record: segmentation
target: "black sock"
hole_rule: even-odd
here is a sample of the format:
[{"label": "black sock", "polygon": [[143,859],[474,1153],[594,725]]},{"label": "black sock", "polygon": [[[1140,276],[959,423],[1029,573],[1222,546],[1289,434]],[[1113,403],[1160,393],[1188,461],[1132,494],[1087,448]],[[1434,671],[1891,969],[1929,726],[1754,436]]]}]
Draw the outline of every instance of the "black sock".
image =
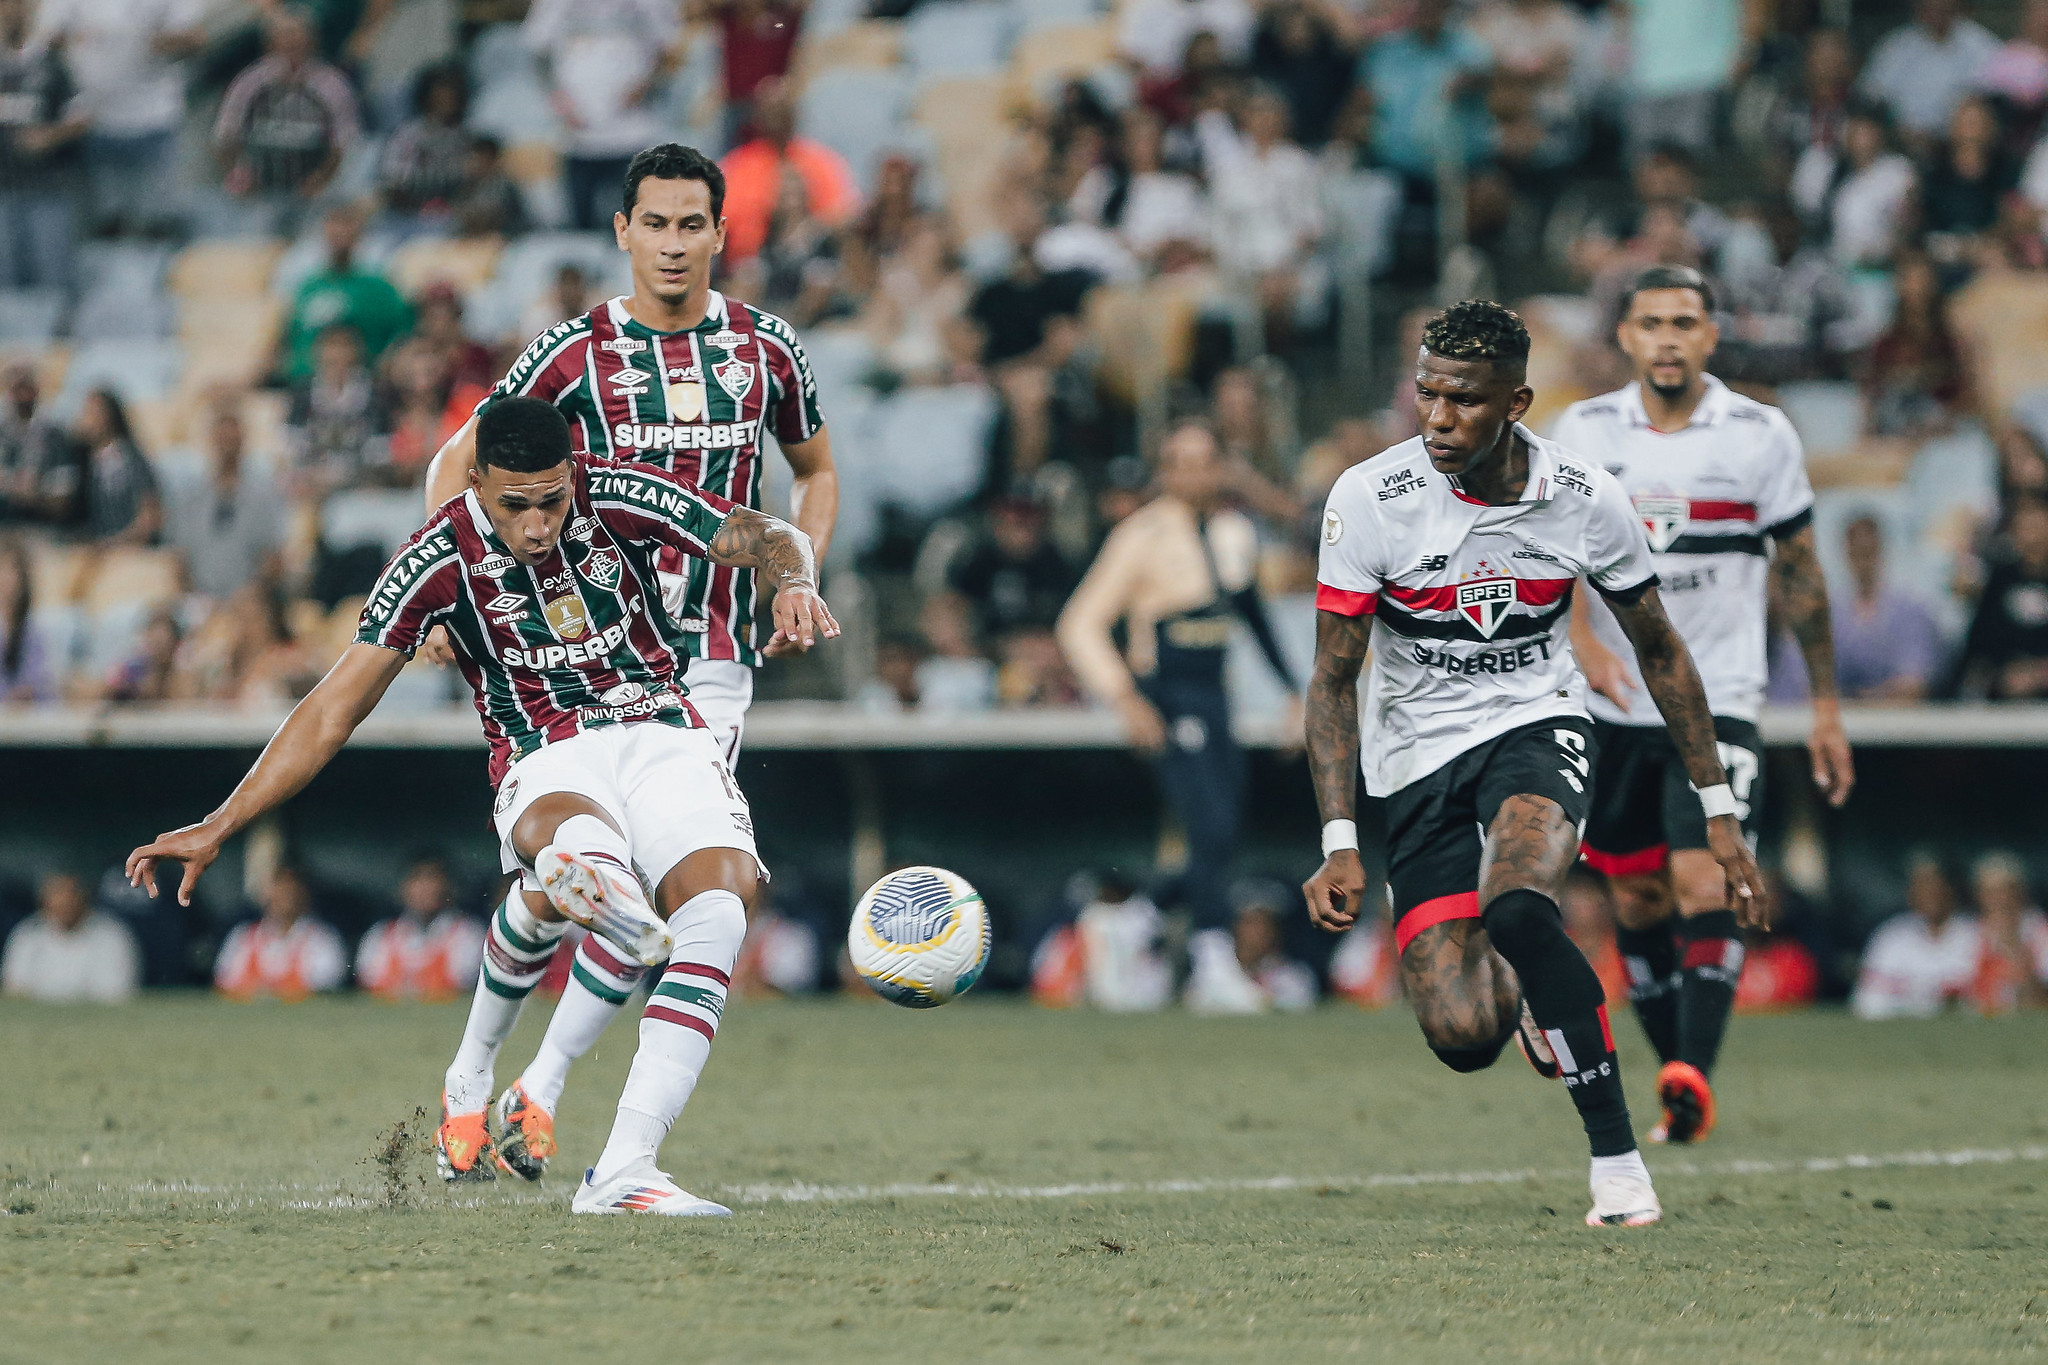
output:
[{"label": "black sock", "polygon": [[1668,919],[1644,929],[1617,928],[1617,946],[1627,969],[1630,982],[1629,998],[1638,1020],[1662,1063],[1675,1059],[1679,1053],[1679,949],[1672,924]]},{"label": "black sock", "polygon": [[1680,918],[1678,932],[1684,942],[1679,990],[1677,1059],[1692,1065],[1705,1074],[1711,1074],[1733,1005],[1743,959],[1744,947],[1734,912],[1719,910]]},{"label": "black sock", "polygon": [[1485,907],[1481,918],[1494,946],[1515,970],[1533,1018],[1559,1059],[1566,1085],[1585,1127],[1594,1157],[1622,1155],[1636,1148],[1598,975],[1565,933],[1557,903],[1537,891],[1518,889],[1501,894]]}]

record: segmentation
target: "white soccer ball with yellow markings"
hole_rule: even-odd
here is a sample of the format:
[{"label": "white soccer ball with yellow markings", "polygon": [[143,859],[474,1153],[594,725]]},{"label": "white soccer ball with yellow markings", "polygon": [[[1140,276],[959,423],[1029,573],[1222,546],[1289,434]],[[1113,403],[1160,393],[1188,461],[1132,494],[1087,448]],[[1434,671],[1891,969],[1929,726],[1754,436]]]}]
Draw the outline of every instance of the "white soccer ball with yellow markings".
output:
[{"label": "white soccer ball with yellow markings", "polygon": [[855,970],[882,998],[913,1009],[943,1005],[976,984],[985,966],[991,945],[988,915],[980,894],[964,879],[946,869],[918,865],[896,871],[880,879],[860,898],[849,931],[849,954]]}]

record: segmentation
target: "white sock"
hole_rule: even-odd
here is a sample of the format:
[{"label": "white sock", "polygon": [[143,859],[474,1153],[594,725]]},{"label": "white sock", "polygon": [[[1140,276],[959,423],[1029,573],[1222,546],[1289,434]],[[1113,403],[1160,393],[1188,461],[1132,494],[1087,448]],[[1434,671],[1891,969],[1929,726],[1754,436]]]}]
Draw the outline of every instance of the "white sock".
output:
[{"label": "white sock", "polygon": [[444,1092],[451,1113],[468,1113],[484,1108],[491,1101],[496,1054],[514,1026],[525,1000],[551,963],[567,923],[541,921],[526,908],[521,891],[515,886],[491,918],[479,980],[461,1043],[444,1079]]},{"label": "white sock", "polygon": [[625,874],[627,880],[637,886],[637,879],[633,873],[630,852],[625,836],[597,816],[586,814],[570,816],[556,827],[550,848],[610,863]]},{"label": "white sock", "polygon": [[676,943],[669,962],[640,1022],[640,1040],[608,1143],[594,1168],[598,1184],[637,1164],[653,1162],[661,1143],[683,1110],[707,1059],[746,926],[744,905],[736,893],[720,890],[699,894],[677,910],[668,923]]},{"label": "white sock", "polygon": [[1596,1183],[1604,1176],[1619,1174],[1633,1174],[1648,1184],[1650,1177],[1639,1148],[1614,1156],[1595,1156],[1591,1158],[1591,1180]]},{"label": "white sock", "polygon": [[530,1097],[552,1115],[556,1110],[572,1063],[588,1053],[650,970],[620,958],[614,949],[595,935],[586,936],[579,945],[569,980],[551,1018],[537,1054],[519,1079]]}]

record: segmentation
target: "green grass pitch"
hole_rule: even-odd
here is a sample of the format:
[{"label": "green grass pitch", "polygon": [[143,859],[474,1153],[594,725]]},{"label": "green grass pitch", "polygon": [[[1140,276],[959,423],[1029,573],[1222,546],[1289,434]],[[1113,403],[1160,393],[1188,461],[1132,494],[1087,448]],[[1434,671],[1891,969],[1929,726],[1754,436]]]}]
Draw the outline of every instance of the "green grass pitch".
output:
[{"label": "green grass pitch", "polygon": [[[1457,1077],[1434,1062],[1402,1012],[1240,1020],[1052,1014],[993,1000],[922,1013],[863,1003],[737,1003],[664,1162],[687,1187],[736,1203],[734,1220],[573,1219],[566,1210],[572,1178],[600,1147],[635,1036],[617,1025],[572,1079],[561,1114],[565,1156],[542,1188],[509,1180],[453,1198],[435,1181],[422,1139],[462,1010],[339,1000],[270,1009],[173,996],[106,1011],[0,1008],[0,1361],[423,1361],[647,1358],[680,1361],[1976,1361],[2048,1355],[2048,1017],[1870,1026],[1835,1015],[1738,1020],[1722,1066],[1722,1129],[1699,1149],[1651,1152],[1668,1220],[1650,1230],[1587,1230],[1583,1145],[1565,1096],[1508,1053],[1491,1073]],[[1618,1017],[1639,1130],[1654,1120],[1646,1051]],[[547,1010],[534,1008],[506,1049],[501,1080],[529,1056]]]}]

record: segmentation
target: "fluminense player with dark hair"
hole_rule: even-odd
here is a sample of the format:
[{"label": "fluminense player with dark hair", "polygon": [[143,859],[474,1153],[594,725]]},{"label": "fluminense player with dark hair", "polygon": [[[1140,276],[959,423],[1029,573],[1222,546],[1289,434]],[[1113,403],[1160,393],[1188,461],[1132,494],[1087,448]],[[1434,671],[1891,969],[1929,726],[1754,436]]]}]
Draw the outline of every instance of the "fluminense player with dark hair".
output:
[{"label": "fluminense player with dark hair", "polygon": [[[446,629],[488,737],[502,865],[520,876],[492,921],[464,1038],[446,1078],[436,1154],[444,1179],[493,1179],[494,1146],[486,1122],[494,1056],[573,921],[634,962],[662,967],[609,1142],[573,1197],[575,1213],[725,1214],[729,1210],[681,1190],[654,1162],[705,1064],[761,874],[750,813],[715,738],[687,696],[680,643],[659,608],[658,565],[670,552],[764,573],[776,589],[772,612],[778,635],[802,650],[839,630],[817,591],[812,545],[799,529],[644,465],[574,459],[562,413],[539,399],[506,397],[484,406],[466,492],[447,501],[387,566],[368,598],[354,644],[290,716],[225,803],[203,821],[163,835],[129,855],[128,877],[156,895],[156,861],[182,862],[181,904],[226,840],[303,788],[336,754],[434,627]],[[655,890],[650,907],[638,874]]]},{"label": "fluminense player with dark hair", "polygon": [[[630,259],[633,291],[550,328],[529,344],[491,396],[532,396],[553,404],[567,418],[578,453],[651,463],[737,505],[760,506],[764,433],[772,433],[794,473],[790,516],[824,561],[838,509],[838,479],[809,361],[793,328],[780,318],[713,290],[712,266],[725,245],[725,178],[718,164],[695,148],[663,143],[639,152],[629,165],[613,226],[617,245]],[[720,742],[728,767],[736,767],[757,666],[795,646],[759,621],[754,572],[747,567],[694,563],[668,551],[659,566],[662,588],[655,610],[676,647],[688,654],[691,701]],[[501,1168],[538,1180],[555,1148],[553,1114],[573,1062],[588,1051],[644,978],[638,966],[593,937],[584,941],[536,1056],[496,1104]],[[475,447],[474,420],[437,452],[426,479],[429,511],[459,493]]]},{"label": "fluminense player with dark hair", "polygon": [[[1813,501],[1798,436],[1782,411],[1737,394],[1704,369],[1718,342],[1712,288],[1698,270],[1660,265],[1638,274],[1624,303],[1615,338],[1632,363],[1636,379],[1623,389],[1571,405],[1557,421],[1552,437],[1617,477],[1645,529],[1672,623],[1698,660],[1739,821],[1752,840],[1761,812],[1763,757],[1757,723],[1767,679],[1767,616],[1773,599],[1800,644],[1815,701],[1809,744],[1814,782],[1839,807],[1853,788],[1853,760],[1840,719],[1827,591],[1811,526]],[[1651,1140],[1690,1143],[1708,1136],[1717,1119],[1710,1077],[1732,1008],[1744,954],[1740,926],[1726,902],[1700,805],[1679,751],[1650,697],[1623,626],[1591,599],[1573,616],[1572,643],[1593,691],[1588,700],[1600,757],[1583,849],[1589,865],[1609,878],[1635,1013],[1661,1060],[1657,1086],[1664,1114]]]},{"label": "fluminense player with dark hair", "polygon": [[[1446,309],[1427,326],[1414,371],[1420,435],[1344,472],[1327,499],[1318,576],[1317,650],[1306,702],[1306,739],[1323,828],[1324,863],[1303,888],[1313,920],[1334,933],[1355,924],[1366,881],[1354,823],[1360,765],[1370,795],[1387,798],[1389,880],[1403,983],[1431,1050],[1456,1072],[1487,1068],[1513,1037],[1540,1073],[1563,1079],[1590,1141],[1593,1226],[1655,1223],[1662,1211],[1634,1138],[1598,976],[1566,934],[1559,909],[1592,793],[1594,745],[1582,677],[1566,640],[1568,604],[1581,575],[1609,602],[1643,662],[1645,681],[1706,808],[1709,843],[1724,873],[1724,895],[1754,922],[1766,915],[1760,876],[1738,826],[1700,680],[1684,644],[1665,617],[1644,531],[1612,475],[1521,425],[1534,395],[1526,381],[1529,336],[1517,316],[1494,302],[1466,301]],[[1371,666],[1362,704],[1358,682],[1370,647]]]}]

